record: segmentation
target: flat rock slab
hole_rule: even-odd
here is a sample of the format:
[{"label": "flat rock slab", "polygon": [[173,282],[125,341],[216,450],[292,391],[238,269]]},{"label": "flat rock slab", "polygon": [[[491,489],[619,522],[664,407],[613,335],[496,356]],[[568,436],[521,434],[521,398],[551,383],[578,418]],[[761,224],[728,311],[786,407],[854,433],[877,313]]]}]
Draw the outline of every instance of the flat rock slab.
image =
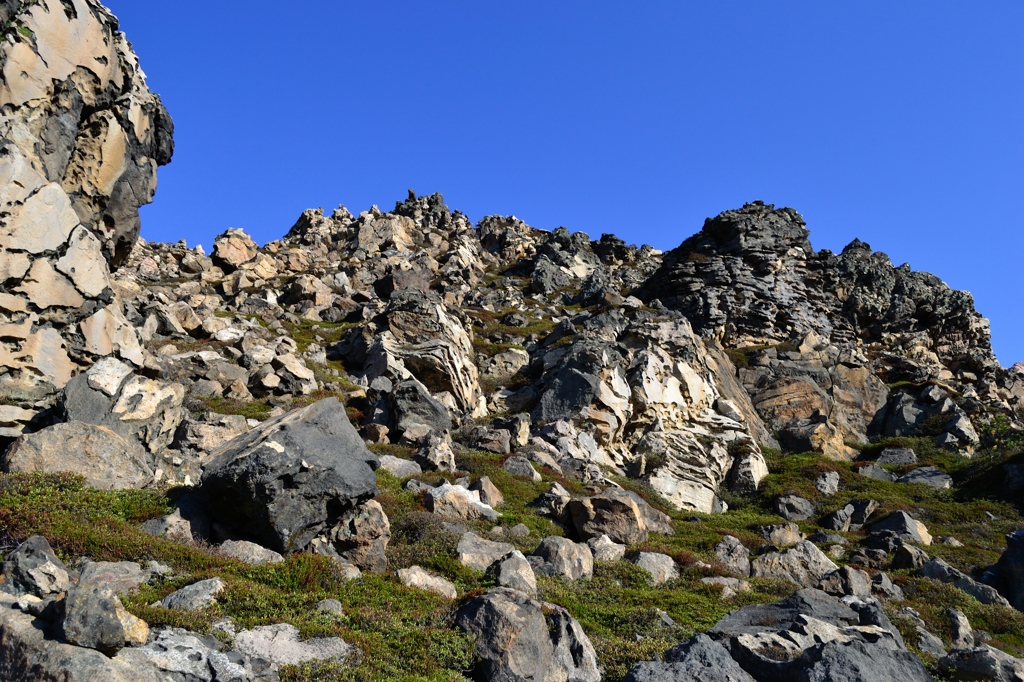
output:
[{"label": "flat rock slab", "polygon": [[419,566],[414,566],[409,568],[399,570],[397,574],[400,581],[407,587],[417,588],[433,592],[451,600],[456,599],[458,595],[457,590],[453,584],[442,578],[430,574]]},{"label": "flat rock slab", "polygon": [[143,570],[136,562],[90,562],[81,569],[79,581],[79,586],[96,585],[106,585],[117,594],[130,594],[139,588],[148,578],[150,573]]},{"label": "flat rock slab", "polygon": [[220,578],[204,580],[185,587],[169,595],[159,602],[160,606],[167,609],[185,611],[202,609],[215,603],[217,595],[227,586]]},{"label": "flat rock slab", "polygon": [[276,624],[239,632],[235,638],[235,645],[238,651],[249,656],[262,658],[280,665],[299,665],[306,662],[333,659],[343,661],[356,652],[356,648],[339,638],[316,638],[302,641],[298,628],[289,624]]},{"label": "flat rock slab", "polygon": [[952,477],[935,467],[922,467],[911,471],[896,480],[900,483],[916,483],[925,485],[935,490],[951,489],[953,482]]},{"label": "flat rock slab", "polygon": [[219,548],[221,552],[227,556],[252,565],[259,565],[279,563],[284,562],[284,557],[278,553],[251,542],[245,541],[233,541],[229,540],[221,544]]}]

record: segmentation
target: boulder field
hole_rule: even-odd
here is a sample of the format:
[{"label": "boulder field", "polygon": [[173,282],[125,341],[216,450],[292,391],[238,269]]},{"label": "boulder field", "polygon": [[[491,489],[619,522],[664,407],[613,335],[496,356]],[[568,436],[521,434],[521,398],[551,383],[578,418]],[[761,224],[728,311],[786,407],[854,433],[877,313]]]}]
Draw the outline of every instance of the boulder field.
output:
[{"label": "boulder field", "polygon": [[729,681],[1024,680],[1024,525],[1018,504],[1024,485],[1024,364],[1002,369],[972,298],[855,240],[839,254],[813,249],[801,214],[757,201],[720,213],[668,254],[606,234],[537,229],[510,215],[470,220],[439,195],[410,195],[390,210],[307,209],[281,238],[259,246],[243,229],[226,229],[209,246],[151,243],[140,238],[139,207],[153,199],[158,168],[172,161],[173,124],[113,15],[95,0],[6,0],[0,8],[0,326],[0,679],[246,682],[282,680]]}]

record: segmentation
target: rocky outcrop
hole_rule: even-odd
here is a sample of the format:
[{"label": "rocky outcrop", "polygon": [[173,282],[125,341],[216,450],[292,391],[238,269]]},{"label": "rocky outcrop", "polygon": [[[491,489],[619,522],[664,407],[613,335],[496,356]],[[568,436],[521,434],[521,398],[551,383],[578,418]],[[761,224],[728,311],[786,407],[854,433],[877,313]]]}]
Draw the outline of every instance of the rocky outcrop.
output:
[{"label": "rocky outcrop", "polygon": [[[728,614],[705,635],[699,635],[665,653],[664,662],[639,664],[630,672],[630,680],[693,679],[714,682],[783,682],[789,680],[857,680],[861,682],[885,682],[893,680],[932,681],[919,657],[908,651],[898,630],[891,624],[878,603],[871,598],[838,600],[818,590],[807,589],[775,604],[748,606]],[[679,677],[680,671],[687,671],[692,677]]]},{"label": "rocky outcrop", "polygon": [[[702,230],[666,256],[663,265],[640,289],[641,297],[683,312],[702,337],[717,339],[744,359],[739,375],[759,412],[782,436],[784,446],[794,450],[817,450],[836,457],[851,456],[843,441],[865,442],[876,434],[901,435],[920,430],[931,413],[918,408],[904,427],[892,424],[905,396],[913,403],[928,399],[924,394],[938,386],[942,399],[953,390],[967,400],[984,400],[1004,410],[1015,399],[1008,388],[1008,378],[991,353],[989,323],[976,312],[970,294],[952,290],[933,275],[912,271],[908,265],[894,267],[885,254],[873,252],[868,245],[856,240],[839,253],[813,251],[803,219],[796,211],[756,202],[707,220]],[[953,424],[965,410],[951,403],[940,413],[948,416],[940,431],[952,436],[941,443],[969,451],[978,440]],[[903,386],[890,396],[886,383]]]},{"label": "rocky outcrop", "polygon": [[[144,352],[115,295],[108,271],[124,262],[139,234],[138,206],[150,202],[155,191],[157,167],[170,161],[173,149],[171,120],[157,96],[149,91],[135,55],[112,14],[95,0],[7,2],[2,10],[7,36],[0,49],[0,394],[31,406],[31,412],[51,406],[53,397],[80,371],[98,358],[115,354],[138,369],[144,365]],[[19,421],[22,431],[32,423],[31,418]]]}]

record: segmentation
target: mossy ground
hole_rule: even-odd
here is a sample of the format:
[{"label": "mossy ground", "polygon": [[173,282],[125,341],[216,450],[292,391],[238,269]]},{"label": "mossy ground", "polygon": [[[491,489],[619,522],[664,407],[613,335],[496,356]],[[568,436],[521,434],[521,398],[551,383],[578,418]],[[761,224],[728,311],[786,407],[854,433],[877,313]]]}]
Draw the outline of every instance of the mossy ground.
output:
[{"label": "mossy ground", "polygon": [[[361,580],[345,582],[327,558],[297,554],[278,566],[252,567],[218,556],[209,546],[180,544],[137,531],[140,521],[166,514],[173,491],[97,491],[84,488],[80,480],[70,476],[0,475],[0,530],[7,549],[36,532],[47,537],[64,559],[160,561],[173,566],[176,576],[126,599],[127,608],[153,625],[175,625],[203,631],[227,615],[241,628],[278,622],[293,622],[305,636],[340,636],[363,652],[357,666],[346,669],[332,664],[284,670],[285,680],[395,680],[443,682],[467,680],[472,664],[472,641],[454,627],[454,615],[461,601],[494,585],[486,575],[462,566],[454,558],[458,535],[445,531],[440,520],[426,512],[422,498],[404,489],[402,481],[381,470],[378,498],[391,520],[393,536],[388,552],[392,570],[416,564],[452,580],[463,596],[454,604],[430,593],[403,587],[393,576],[365,574]],[[597,565],[593,579],[572,582],[540,577],[541,599],[566,607],[580,621],[596,647],[607,681],[618,681],[635,662],[649,660],[743,604],[778,600],[792,592],[791,586],[768,580],[752,580],[752,590],[723,602],[720,588],[703,584],[700,578],[720,573],[712,550],[726,532],[753,548],[762,543],[756,527],[783,521],[770,508],[776,495],[793,492],[813,500],[822,516],[855,499],[869,497],[881,503],[882,511],[907,510],[925,522],[934,535],[953,535],[965,546],[932,545],[927,551],[968,572],[995,563],[1004,547],[1004,534],[1023,525],[1018,508],[998,496],[1001,466],[1012,454],[994,451],[965,460],[914,442],[924,462],[945,468],[958,484],[955,492],[877,481],[856,474],[854,465],[813,455],[769,455],[771,473],[758,493],[749,497],[729,496],[731,511],[717,516],[671,511],[651,490],[635,481],[617,479],[672,516],[675,536],[653,536],[639,548],[674,555],[683,567],[678,581],[654,587],[645,573],[627,562]],[[948,638],[947,606],[962,609],[974,625],[993,636],[990,643],[1017,655],[1024,651],[1024,614],[1003,607],[982,605],[954,588],[916,576],[911,570],[891,574],[909,597],[906,603],[890,603],[890,615],[913,645],[914,634],[897,609],[908,605],[916,609],[937,635]],[[568,532],[530,506],[556,480],[576,494],[585,494],[584,488],[545,469],[540,484],[513,477],[501,468],[502,456],[473,451],[459,457],[460,475],[489,476],[505,496],[501,526],[524,524],[532,531],[526,538],[506,539],[528,554],[547,536]],[[229,586],[217,605],[200,613],[183,614],[147,606],[179,587],[218,574]],[[828,499],[814,489],[813,480],[826,469],[839,472],[842,492]],[[314,605],[325,597],[339,600],[345,608],[342,618],[318,613]],[[375,446],[377,451],[408,457],[411,451],[399,446]],[[490,531],[490,523],[468,521],[467,526],[481,533]],[[423,474],[420,479],[437,484],[441,474]],[[807,534],[817,529],[812,520],[800,525]],[[846,534],[854,547],[863,532]],[[677,625],[667,627],[660,614],[666,613]]]}]

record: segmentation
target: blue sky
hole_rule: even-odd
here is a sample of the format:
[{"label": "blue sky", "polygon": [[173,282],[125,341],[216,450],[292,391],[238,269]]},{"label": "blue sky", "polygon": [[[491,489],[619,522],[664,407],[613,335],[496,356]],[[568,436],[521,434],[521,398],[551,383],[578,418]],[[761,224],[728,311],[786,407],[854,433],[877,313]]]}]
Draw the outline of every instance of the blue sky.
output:
[{"label": "blue sky", "polygon": [[441,191],[449,204],[477,220],[487,214],[514,214],[538,227],[614,233],[629,241],[669,249],[700,228],[705,218],[755,199],[797,208],[808,222],[814,247],[838,250],[858,236],[899,263],[933,272],[952,286],[973,292],[979,310],[993,321],[993,345],[1004,366],[1024,359],[1021,271],[1024,237],[1024,2],[1012,1],[780,2],[605,2],[598,0],[491,2],[299,1],[107,0],[136,48],[152,88],[161,94],[175,121],[177,148],[173,164],[161,170],[156,202],[142,211],[145,238],[205,244],[227,227],[242,227],[262,242],[282,236],[306,207],[345,205],[356,214],[375,203],[387,210],[412,187],[420,194]]}]

